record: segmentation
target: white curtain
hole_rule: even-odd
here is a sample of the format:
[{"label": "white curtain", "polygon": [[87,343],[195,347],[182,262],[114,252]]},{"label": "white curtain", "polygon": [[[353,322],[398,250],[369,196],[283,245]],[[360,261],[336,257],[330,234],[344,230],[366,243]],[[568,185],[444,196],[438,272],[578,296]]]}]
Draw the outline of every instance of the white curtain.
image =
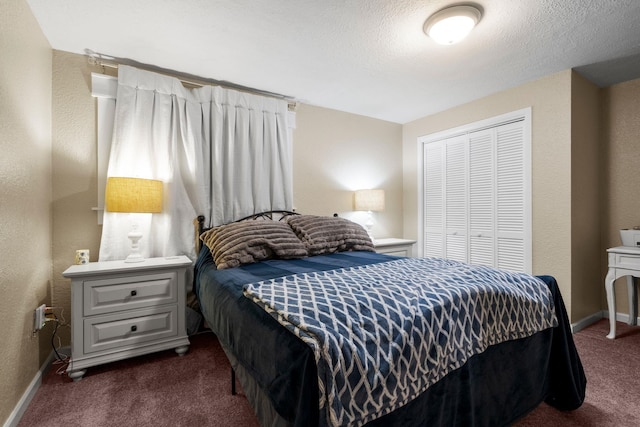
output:
[{"label": "white curtain", "polygon": [[205,157],[210,159],[212,167],[207,169],[206,181],[210,183],[209,193],[211,204],[209,217],[213,226],[226,223],[257,212],[276,209],[292,209],[292,181],[290,141],[287,126],[287,103],[280,100],[225,89],[218,87],[210,87],[212,103],[208,104],[211,128],[208,132],[210,152],[205,152]]},{"label": "white curtain", "polygon": [[[136,220],[143,237],[139,246],[144,257],[168,256],[182,254],[195,258],[192,220],[202,213],[211,225],[222,224],[259,211],[273,209],[292,209],[292,180],[290,139],[287,127],[287,101],[210,86],[187,90],[178,79],[121,65],[118,72],[118,84],[113,137],[107,175],[158,179],[164,183],[164,206],[161,214],[138,214]],[[105,212],[99,260],[123,259],[129,254],[130,242],[127,237],[131,224],[128,214]]]}]

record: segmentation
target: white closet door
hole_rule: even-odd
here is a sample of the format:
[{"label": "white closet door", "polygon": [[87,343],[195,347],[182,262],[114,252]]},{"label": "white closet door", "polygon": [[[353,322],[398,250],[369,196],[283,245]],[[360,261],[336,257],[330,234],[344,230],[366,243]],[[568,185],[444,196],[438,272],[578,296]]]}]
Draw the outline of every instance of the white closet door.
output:
[{"label": "white closet door", "polygon": [[530,110],[520,110],[513,113],[418,139],[422,145],[424,155],[422,164],[423,180],[422,185],[423,255],[443,257],[477,265],[484,265],[515,271],[531,272],[531,180],[530,157]]},{"label": "white closet door", "polygon": [[438,257],[442,258],[445,256],[444,245],[444,164],[444,143],[441,141],[424,145],[424,171],[423,175],[424,179],[423,186],[424,190],[424,204],[423,208],[424,216],[424,256],[431,257]]},{"label": "white closet door", "polygon": [[521,122],[501,126],[496,129],[496,151],[497,155],[496,170],[497,189],[496,198],[497,253],[496,267],[516,271],[526,271],[525,258],[525,184],[524,129]]},{"label": "white closet door", "polygon": [[446,258],[464,262],[468,262],[467,239],[467,220],[468,216],[467,209],[467,141],[468,137],[466,135],[446,140],[445,153],[445,226],[446,233],[445,250]]},{"label": "white closet door", "polygon": [[495,201],[495,143],[495,130],[490,129],[477,132],[469,134],[469,264],[495,266],[495,217],[494,213]]}]

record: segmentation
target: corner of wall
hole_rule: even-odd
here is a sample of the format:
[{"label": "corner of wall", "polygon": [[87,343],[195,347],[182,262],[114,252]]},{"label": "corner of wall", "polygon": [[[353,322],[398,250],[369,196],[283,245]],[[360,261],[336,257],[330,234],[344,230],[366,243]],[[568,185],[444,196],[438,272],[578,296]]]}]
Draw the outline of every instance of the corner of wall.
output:
[{"label": "corner of wall", "polygon": [[[600,90],[601,107],[600,154],[601,229],[600,234],[600,274],[603,280],[608,268],[605,249],[621,245],[619,230],[640,225],[640,199],[637,195],[640,182],[640,146],[637,139],[640,134],[640,78],[630,81],[619,83]],[[618,316],[622,313],[628,313],[628,297],[625,284],[625,278],[617,280],[617,308]],[[602,284],[601,297],[601,307],[606,307],[606,298]]]},{"label": "corner of wall", "polygon": [[12,314],[3,316],[2,340],[5,344],[0,350],[3,365],[0,386],[0,422],[4,423],[10,416],[47,356],[50,345],[44,330],[37,336],[33,337],[33,311],[39,304],[50,304],[51,264],[52,257],[51,208],[52,193],[51,182],[51,122],[51,75],[52,51],[26,1],[0,2],[0,56],[2,60],[2,72],[0,76],[0,139],[2,143],[2,154],[0,158],[0,222],[0,241],[9,243],[0,248],[2,262],[0,312]]},{"label": "corner of wall", "polygon": [[[74,263],[75,249],[89,249],[92,262],[98,258],[101,230],[97,222],[97,213],[91,209],[97,205],[97,162],[96,101],[91,94],[91,72],[95,71],[88,63],[86,56],[54,50],[52,68],[53,72],[52,85],[53,96],[52,105],[52,180],[53,189],[52,212],[53,218],[52,231],[53,259],[52,302],[70,315],[71,311],[71,301],[69,281],[62,276],[62,272]],[[59,331],[63,344],[68,344],[70,340],[69,330],[65,328]]]},{"label": "corner of wall", "polygon": [[601,147],[600,130],[601,115],[600,110],[600,91],[598,87],[573,70],[571,77],[571,264],[572,276],[571,299],[572,303],[570,315],[572,319],[580,319],[599,311],[602,291],[601,260],[604,256],[600,242],[601,212],[602,206],[600,190],[600,174],[601,166],[600,145]]}]

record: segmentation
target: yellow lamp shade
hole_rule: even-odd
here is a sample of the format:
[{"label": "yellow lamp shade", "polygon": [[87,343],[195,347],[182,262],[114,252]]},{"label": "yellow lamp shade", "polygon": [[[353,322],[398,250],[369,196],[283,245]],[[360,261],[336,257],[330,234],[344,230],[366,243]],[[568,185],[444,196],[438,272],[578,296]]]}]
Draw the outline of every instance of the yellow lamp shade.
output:
[{"label": "yellow lamp shade", "polygon": [[158,213],[162,212],[163,202],[163,181],[147,179],[122,177],[110,177],[107,181],[105,198],[106,200],[106,211],[111,212],[136,213]]},{"label": "yellow lamp shade", "polygon": [[384,190],[380,189],[373,189],[369,190],[359,190],[355,192],[354,197],[354,207],[356,211],[380,211],[384,210],[385,206],[385,195]]}]

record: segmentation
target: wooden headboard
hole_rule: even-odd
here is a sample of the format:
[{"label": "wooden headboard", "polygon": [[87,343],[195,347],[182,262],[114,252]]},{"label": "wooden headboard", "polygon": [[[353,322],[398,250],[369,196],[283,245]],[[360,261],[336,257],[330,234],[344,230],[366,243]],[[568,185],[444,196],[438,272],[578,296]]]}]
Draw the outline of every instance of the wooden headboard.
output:
[{"label": "wooden headboard", "polygon": [[[233,222],[238,222],[250,220],[277,220],[279,221],[291,215],[299,215],[295,211],[281,210],[273,210],[253,214],[235,221]],[[205,216],[200,215],[193,221],[194,227],[194,240],[196,252],[196,255],[199,254],[202,246],[202,242],[199,236],[210,228],[205,226]]]}]

